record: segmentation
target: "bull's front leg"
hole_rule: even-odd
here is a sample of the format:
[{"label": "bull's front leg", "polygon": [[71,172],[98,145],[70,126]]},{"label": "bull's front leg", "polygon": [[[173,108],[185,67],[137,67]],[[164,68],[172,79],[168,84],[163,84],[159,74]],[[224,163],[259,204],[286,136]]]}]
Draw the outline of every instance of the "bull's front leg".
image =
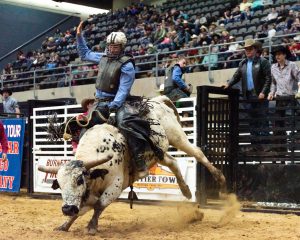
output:
[{"label": "bull's front leg", "polygon": [[102,194],[97,202],[95,203],[94,208],[94,213],[87,227],[87,234],[91,235],[95,235],[97,231],[98,225],[98,221],[101,214],[107,206],[108,206],[119,197],[122,191],[123,179],[122,177],[118,176],[117,176],[111,184]]},{"label": "bull's front leg", "polygon": [[57,231],[68,231],[71,226],[75,221],[78,217],[76,214],[75,216],[73,216],[69,217],[69,218],[65,223],[58,227],[53,230]]}]

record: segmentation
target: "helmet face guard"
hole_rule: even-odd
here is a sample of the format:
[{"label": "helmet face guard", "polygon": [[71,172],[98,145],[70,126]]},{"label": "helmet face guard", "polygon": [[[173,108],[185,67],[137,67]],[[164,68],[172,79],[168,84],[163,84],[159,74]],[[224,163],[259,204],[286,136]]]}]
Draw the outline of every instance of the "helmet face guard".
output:
[{"label": "helmet face guard", "polygon": [[[110,58],[117,58],[121,55],[122,55],[124,51],[124,47],[122,45],[118,44],[109,44],[106,48],[106,55]],[[121,46],[120,49],[120,51],[116,54],[114,54],[114,53],[110,51],[110,46],[112,45],[116,45]]]},{"label": "helmet face guard", "polygon": [[[108,35],[106,41],[107,39],[107,47],[108,45],[106,52],[108,57],[115,58],[122,54],[124,49],[127,42],[127,40],[126,35],[122,32],[113,32]],[[118,55],[111,53],[109,50],[109,46],[112,45],[121,45],[121,50]]]}]

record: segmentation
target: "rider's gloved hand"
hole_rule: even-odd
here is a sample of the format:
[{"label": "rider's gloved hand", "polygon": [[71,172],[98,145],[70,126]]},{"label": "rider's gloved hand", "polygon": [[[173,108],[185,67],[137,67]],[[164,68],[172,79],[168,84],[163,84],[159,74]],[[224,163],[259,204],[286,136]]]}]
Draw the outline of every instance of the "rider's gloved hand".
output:
[{"label": "rider's gloved hand", "polygon": [[110,108],[109,106],[109,117],[107,123],[113,125],[117,124],[116,123],[116,116],[115,116],[118,110],[119,109],[115,106],[111,106]]}]

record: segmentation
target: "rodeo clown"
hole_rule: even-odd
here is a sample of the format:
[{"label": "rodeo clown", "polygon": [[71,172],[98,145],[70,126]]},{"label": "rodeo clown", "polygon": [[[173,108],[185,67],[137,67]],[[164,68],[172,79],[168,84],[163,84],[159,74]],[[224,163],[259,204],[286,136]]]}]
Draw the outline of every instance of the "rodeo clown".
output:
[{"label": "rodeo clown", "polygon": [[[135,68],[133,56],[124,55],[124,49],[127,42],[127,38],[123,32],[113,32],[108,35],[107,40],[107,50],[103,53],[91,51],[87,46],[82,29],[84,24],[81,21],[77,28],[77,46],[78,52],[82,60],[98,63],[98,75],[96,81],[96,86],[95,102],[89,114],[89,121],[88,128],[96,124],[101,124],[107,122],[115,124],[119,129],[126,139],[132,154],[133,162],[139,173],[139,177],[147,176],[148,172],[144,158],[144,153],[148,151],[153,151],[159,159],[163,159],[163,155],[162,150],[154,145],[150,138],[150,124],[148,121],[141,119],[143,110],[141,106],[147,107],[142,102],[142,97],[137,97],[129,96],[130,91],[135,79]],[[115,121],[112,120],[115,113]],[[137,110],[136,106],[140,107]]]}]

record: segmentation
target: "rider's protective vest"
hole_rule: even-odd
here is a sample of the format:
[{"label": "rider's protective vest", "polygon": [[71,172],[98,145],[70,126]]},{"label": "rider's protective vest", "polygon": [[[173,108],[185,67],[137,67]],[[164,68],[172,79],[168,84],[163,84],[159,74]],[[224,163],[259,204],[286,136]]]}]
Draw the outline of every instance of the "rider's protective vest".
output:
[{"label": "rider's protective vest", "polygon": [[168,92],[174,89],[174,88],[178,88],[177,84],[176,83],[172,78],[173,71],[175,66],[176,66],[180,67],[181,71],[180,79],[181,78],[182,78],[183,73],[183,69],[181,68],[179,64],[175,64],[174,66],[170,68],[166,75],[166,77],[164,83],[164,88],[166,93],[166,91]]},{"label": "rider's protective vest", "polygon": [[121,69],[123,65],[129,62],[132,62],[134,66],[134,60],[131,56],[123,55],[119,56],[121,57],[115,58],[110,58],[106,56],[103,56],[100,60],[98,67],[98,75],[96,81],[96,89],[109,93],[116,94],[118,90],[120,82]]}]

